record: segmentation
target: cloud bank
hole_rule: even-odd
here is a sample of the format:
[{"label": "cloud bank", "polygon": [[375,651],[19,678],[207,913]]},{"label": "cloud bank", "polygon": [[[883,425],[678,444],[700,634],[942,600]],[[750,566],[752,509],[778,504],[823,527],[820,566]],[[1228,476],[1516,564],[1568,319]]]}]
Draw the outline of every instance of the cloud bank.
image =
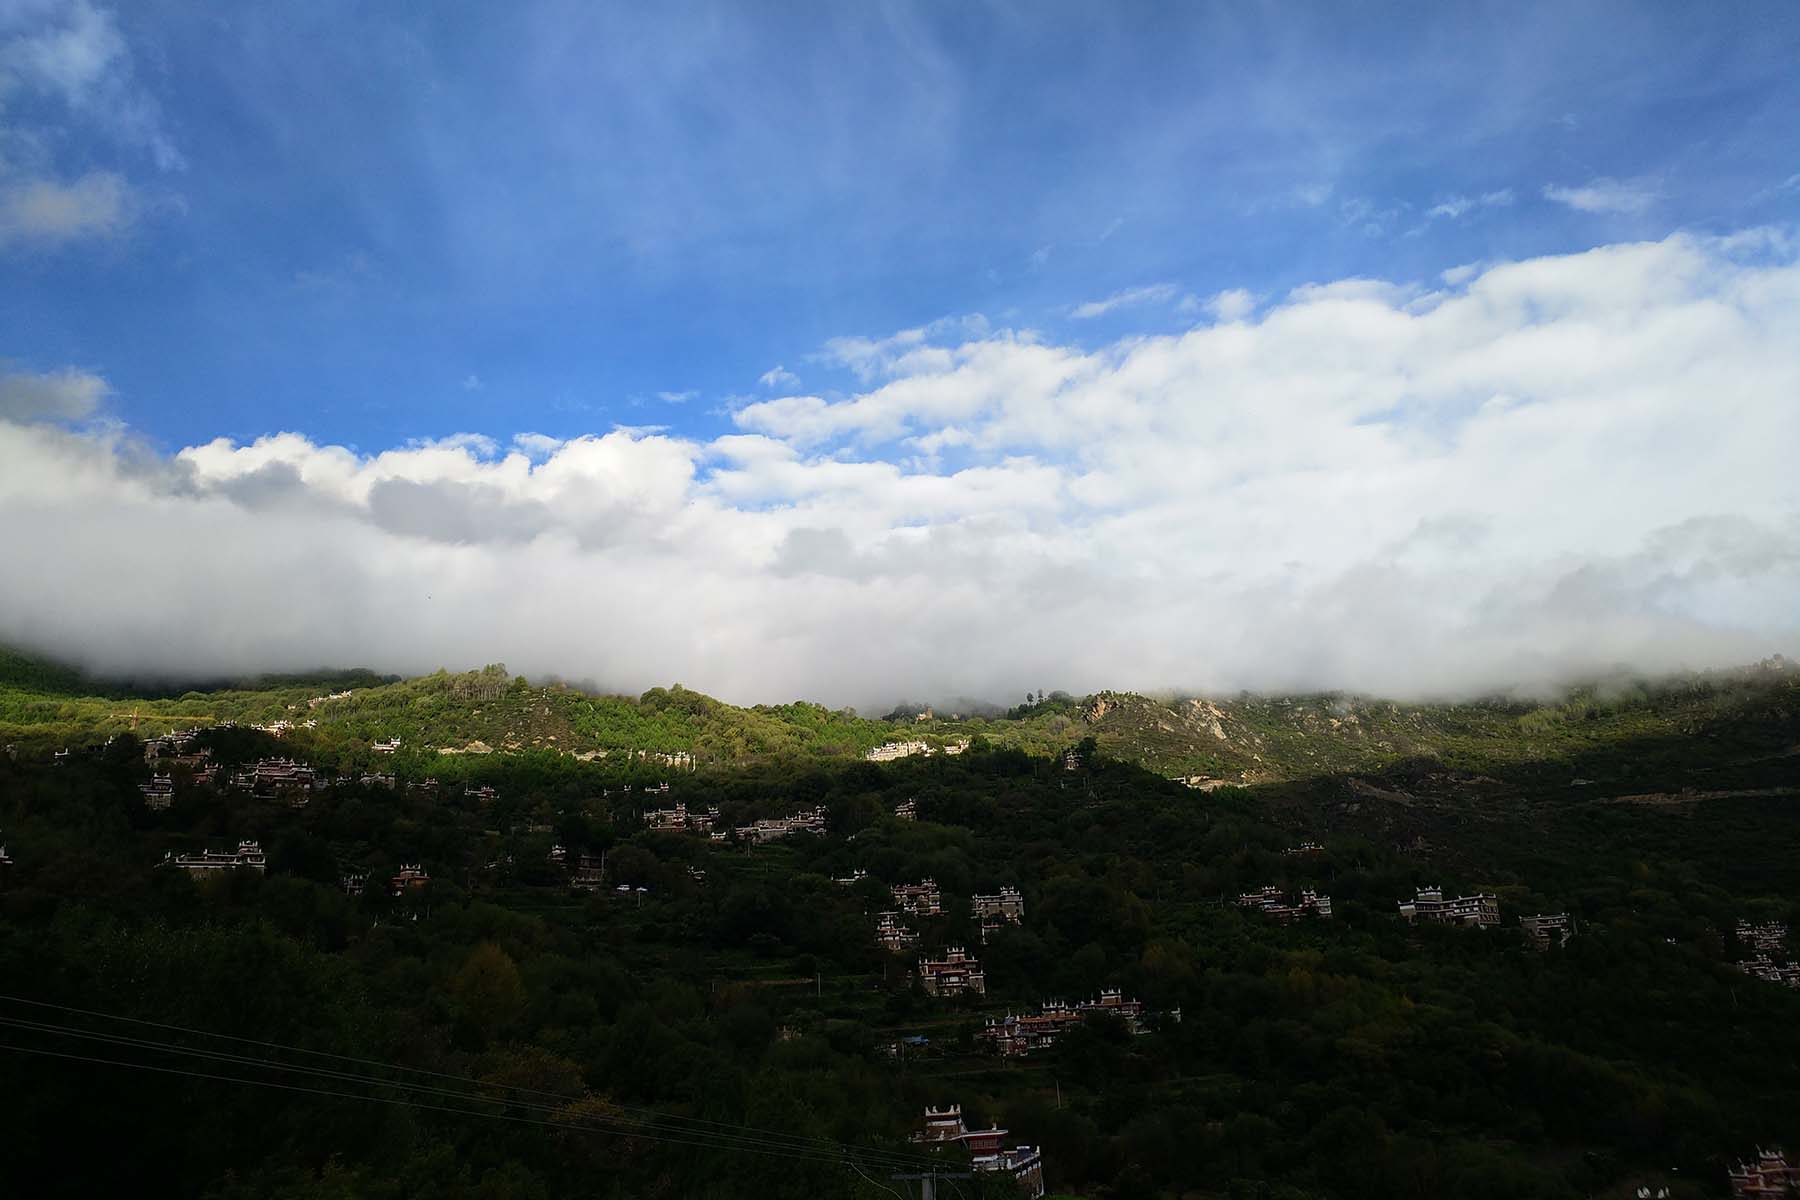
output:
[{"label": "cloud bank", "polygon": [[868,705],[906,696],[1012,695],[1022,688],[1349,689],[1412,696],[1546,682],[1623,663],[1650,670],[1745,661],[1800,642],[1800,260],[1783,234],[1754,231],[1723,239],[1687,236],[1483,267],[1445,288],[1358,279],[1306,286],[1255,309],[1234,298],[1187,331],[1082,348],[968,317],[886,338],[845,339],[826,351],[859,381],[846,393],[769,399],[736,410],[734,431],[703,441],[627,429],[577,439],[453,437],[370,455],[289,433],[155,454],[118,429],[57,426],[55,375],[34,377],[0,417],[0,634],[101,667],[194,674],[349,663],[407,672],[504,660],[516,670],[590,678],[627,691],[676,680],[742,702],[806,697]]}]

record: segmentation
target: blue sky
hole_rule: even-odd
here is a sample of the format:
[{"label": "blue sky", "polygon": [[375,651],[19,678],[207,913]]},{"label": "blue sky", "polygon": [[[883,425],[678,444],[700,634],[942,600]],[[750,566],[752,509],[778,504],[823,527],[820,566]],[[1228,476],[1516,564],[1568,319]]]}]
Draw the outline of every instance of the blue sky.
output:
[{"label": "blue sky", "polygon": [[[1071,309],[1130,289],[1170,285],[1176,297],[1242,287],[1260,295],[1351,275],[1415,281],[1458,264],[1792,219],[1800,200],[1800,10],[1793,5],[657,5],[211,5],[138,3],[94,12],[119,35],[97,97],[75,98],[24,78],[5,93],[4,122],[43,143],[41,170],[60,179],[103,170],[129,189],[131,219],[99,236],[12,245],[0,257],[0,355],[38,370],[78,363],[109,381],[114,414],[165,446],[290,430],[370,450],[458,432],[572,434],[653,423],[704,436],[730,427],[722,412],[780,363],[816,393],[854,385],[810,356],[834,336],[876,336],[966,312],[1081,343],[1188,323],[1176,304],[1145,301],[1077,322]],[[16,37],[76,27],[84,6],[12,1],[4,25]],[[1587,212],[1545,194],[1616,180],[1618,195]]]},{"label": "blue sky", "polygon": [[1348,689],[1416,696],[1550,685],[1592,672],[1722,666],[1800,645],[1800,5],[1560,4],[269,4],[0,0],[0,562],[0,637],[100,667],[186,675],[346,664],[405,672],[497,662],[633,691],[678,680],[737,701],[1005,698],[1033,688]]}]

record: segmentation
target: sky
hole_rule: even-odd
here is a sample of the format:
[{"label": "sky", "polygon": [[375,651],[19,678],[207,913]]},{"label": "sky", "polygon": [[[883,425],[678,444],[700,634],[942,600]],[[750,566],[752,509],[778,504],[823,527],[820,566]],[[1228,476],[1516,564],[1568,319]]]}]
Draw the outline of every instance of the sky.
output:
[{"label": "sky", "polygon": [[677,681],[737,701],[1011,698],[1024,689],[1351,690],[1417,697],[1547,685],[1597,671],[1725,666],[1800,647],[1800,8],[1792,4],[667,4],[264,4],[0,0],[0,638],[106,670],[193,676],[351,664],[403,672],[489,663],[631,691]]}]

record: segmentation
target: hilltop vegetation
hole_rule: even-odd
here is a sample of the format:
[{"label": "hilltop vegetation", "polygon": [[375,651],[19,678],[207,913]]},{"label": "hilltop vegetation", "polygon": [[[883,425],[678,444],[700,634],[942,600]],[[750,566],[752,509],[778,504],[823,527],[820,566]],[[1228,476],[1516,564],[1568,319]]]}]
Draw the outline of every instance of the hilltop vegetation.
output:
[{"label": "hilltop vegetation", "polygon": [[1087,741],[1108,757],[1203,786],[1271,782],[1380,769],[1422,757],[1474,773],[1513,763],[1564,763],[1624,743],[1683,735],[1700,728],[1779,720],[1794,707],[1800,672],[1778,656],[1757,668],[1657,680],[1619,680],[1572,689],[1552,702],[1508,699],[1409,704],[1345,695],[1158,699],[1119,691],[1078,698],[1062,693],[984,717],[915,719],[922,706],[906,705],[877,720],[811,703],[736,707],[675,684],[633,697],[595,694],[560,683],[535,684],[498,666],[398,680],[360,671],[277,677],[177,695],[122,690],[15,651],[0,651],[0,740],[41,754],[54,747],[100,741],[117,732],[159,732],[213,722],[314,724],[291,734],[298,747],[350,761],[375,741],[399,737],[408,755],[463,751],[692,755],[697,766],[727,768],[758,761],[855,759],[887,741],[920,739],[934,746],[972,738],[1046,757]]}]

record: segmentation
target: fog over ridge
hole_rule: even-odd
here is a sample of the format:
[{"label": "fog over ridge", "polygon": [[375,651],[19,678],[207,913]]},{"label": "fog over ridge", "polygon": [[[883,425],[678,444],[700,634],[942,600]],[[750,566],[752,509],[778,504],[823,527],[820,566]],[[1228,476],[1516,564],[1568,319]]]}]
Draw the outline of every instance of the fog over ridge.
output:
[{"label": "fog over ridge", "polygon": [[1540,684],[1626,664],[1650,672],[1745,662],[1800,644],[1800,262],[1783,231],[1751,231],[1725,238],[1690,235],[1481,267],[1430,285],[1345,279],[1261,303],[1238,296],[1189,330],[1084,348],[973,318],[826,346],[860,381],[849,394],[782,395],[735,411],[735,432],[705,441],[629,429],[556,442],[523,430],[509,447],[472,434],[367,455],[291,432],[154,453],[114,424],[69,424],[110,394],[101,375],[72,370],[0,381],[0,636],[98,669],[198,678],[335,665],[408,673],[492,663],[634,691],[676,681],[738,703],[810,699],[880,708],[897,696],[1014,698],[1025,687],[1213,692],[1337,689],[1413,698]]}]

